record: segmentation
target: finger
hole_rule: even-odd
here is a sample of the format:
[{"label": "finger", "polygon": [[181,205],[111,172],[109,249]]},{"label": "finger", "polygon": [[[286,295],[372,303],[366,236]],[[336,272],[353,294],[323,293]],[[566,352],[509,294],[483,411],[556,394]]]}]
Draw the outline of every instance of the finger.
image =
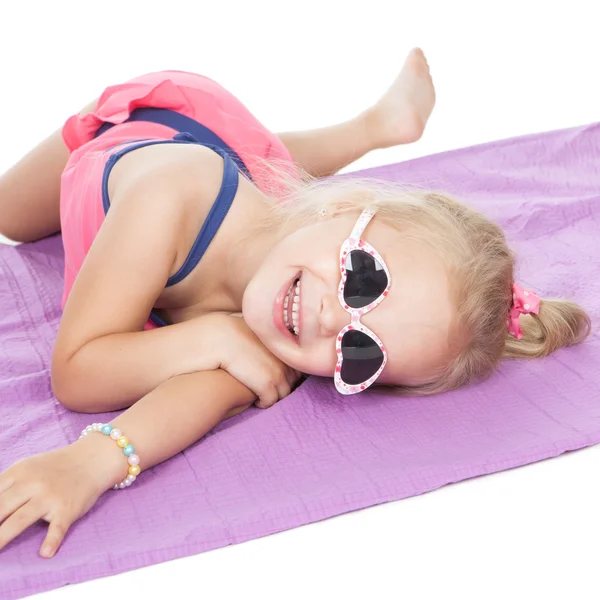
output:
[{"label": "finger", "polygon": [[276,401],[277,401],[286,397],[291,393],[291,389],[292,387],[288,381],[285,377],[281,377],[276,385],[278,397]]},{"label": "finger", "polygon": [[278,391],[276,387],[271,385],[260,394],[257,403],[256,401],[256,406],[260,408],[268,408],[273,405],[279,400]]},{"label": "finger", "polygon": [[287,382],[290,386],[290,387],[293,386],[295,376],[292,368],[286,367],[284,372],[284,376]]},{"label": "finger", "polygon": [[286,377],[292,389],[301,377],[303,375],[298,371],[290,367],[288,367],[286,373]]},{"label": "finger", "polygon": [[10,542],[19,535],[26,529],[41,518],[45,511],[40,508],[36,503],[29,501],[6,519],[6,520],[0,527],[0,551]]},{"label": "finger", "polygon": [[31,495],[25,493],[23,489],[20,489],[18,487],[12,487],[0,495],[0,523],[1,523],[22,506],[31,499]]},{"label": "finger", "polygon": [[68,524],[63,520],[55,518],[50,521],[48,532],[40,550],[40,556],[47,558],[52,558],[60,546],[70,526],[70,523]]},{"label": "finger", "polygon": [[9,471],[5,471],[4,473],[0,474],[0,494],[2,494],[11,487],[14,483],[14,478],[9,473]]}]

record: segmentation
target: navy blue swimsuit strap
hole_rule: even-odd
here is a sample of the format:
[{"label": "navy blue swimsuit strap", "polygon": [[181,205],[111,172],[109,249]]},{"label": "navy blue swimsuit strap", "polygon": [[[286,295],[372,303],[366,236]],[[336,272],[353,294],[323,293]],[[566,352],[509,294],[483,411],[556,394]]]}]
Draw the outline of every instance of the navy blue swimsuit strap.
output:
[{"label": "navy blue swimsuit strap", "polygon": [[[211,148],[224,158],[224,171],[220,190],[202,227],[186,259],[180,269],[167,280],[166,287],[174,285],[186,277],[198,263],[207,249],[223,221],[230,208],[237,191],[239,183],[238,168],[225,150],[213,145],[202,143],[201,145]],[[187,133],[181,133],[174,137],[174,141],[195,141],[193,136]]]},{"label": "navy blue swimsuit strap", "polygon": [[[146,121],[164,125],[181,133],[188,132],[199,142],[205,144],[209,144],[225,150],[240,170],[248,179],[252,181],[251,174],[242,160],[235,150],[228,145],[223,139],[208,128],[197,121],[185,115],[169,109],[150,107],[141,107],[133,110],[124,122],[137,121]],[[105,122],[96,132],[94,137],[97,137],[116,125],[112,123]]]},{"label": "navy blue swimsuit strap", "polygon": [[[174,285],[182,280],[196,267],[218,230],[230,208],[237,191],[239,183],[239,169],[226,150],[210,144],[198,142],[191,134],[186,132],[177,134],[172,140],[143,140],[125,147],[121,148],[110,156],[105,166],[102,183],[102,197],[104,212],[107,213],[110,207],[110,200],[108,192],[108,181],[110,173],[115,164],[122,156],[131,151],[144,146],[169,143],[185,143],[198,144],[210,148],[222,157],[224,162],[223,178],[219,192],[189,253],[180,269],[167,280],[166,287]],[[161,326],[168,324],[152,312],[151,317],[154,322]]]}]

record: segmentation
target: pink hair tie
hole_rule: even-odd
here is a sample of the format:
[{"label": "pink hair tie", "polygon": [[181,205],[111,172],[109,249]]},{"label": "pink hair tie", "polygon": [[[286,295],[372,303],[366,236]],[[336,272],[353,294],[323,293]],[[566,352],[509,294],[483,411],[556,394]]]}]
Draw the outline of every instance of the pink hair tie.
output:
[{"label": "pink hair tie", "polygon": [[540,298],[533,292],[525,289],[515,282],[512,289],[513,291],[513,300],[507,321],[508,333],[517,339],[521,339],[523,335],[520,325],[519,320],[521,314],[526,314],[530,313],[539,314]]}]

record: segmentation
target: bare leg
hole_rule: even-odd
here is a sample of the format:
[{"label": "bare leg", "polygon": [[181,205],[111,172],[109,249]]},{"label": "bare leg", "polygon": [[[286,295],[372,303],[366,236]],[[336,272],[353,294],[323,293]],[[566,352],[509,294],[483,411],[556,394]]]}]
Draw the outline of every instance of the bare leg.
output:
[{"label": "bare leg", "polygon": [[60,230],[59,204],[60,176],[68,159],[69,153],[61,137],[61,132],[57,131],[32,150],[0,178],[0,233],[15,241],[27,242],[42,238]]},{"label": "bare leg", "polygon": [[[30,242],[60,231],[60,178],[69,157],[69,152],[62,138],[61,129],[51,135],[32,150],[0,178],[0,233],[13,241]],[[82,110],[82,115],[95,109],[96,100]]]},{"label": "bare leg", "polygon": [[331,175],[364,155],[371,150],[417,141],[422,135],[426,124],[435,104],[435,91],[426,59],[422,51],[417,48],[410,52],[399,75],[388,90],[376,104],[350,121],[329,127],[302,132],[294,132],[278,134],[297,164],[313,176],[319,177]]}]

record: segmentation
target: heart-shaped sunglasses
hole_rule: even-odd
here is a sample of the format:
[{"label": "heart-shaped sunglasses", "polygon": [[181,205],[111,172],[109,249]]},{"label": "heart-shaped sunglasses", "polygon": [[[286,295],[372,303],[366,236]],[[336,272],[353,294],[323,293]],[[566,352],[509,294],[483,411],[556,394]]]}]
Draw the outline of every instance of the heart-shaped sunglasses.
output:
[{"label": "heart-shaped sunglasses", "polygon": [[353,394],[362,391],[373,384],[382,371],[387,361],[387,353],[379,337],[360,322],[361,316],[373,310],[388,294],[391,284],[389,271],[383,259],[375,249],[360,237],[377,211],[370,209],[364,209],[349,236],[342,245],[340,253],[340,263],[341,279],[338,291],[338,297],[342,307],[351,315],[351,322],[338,333],[336,341],[337,362],[334,377],[336,388],[341,394]]}]

